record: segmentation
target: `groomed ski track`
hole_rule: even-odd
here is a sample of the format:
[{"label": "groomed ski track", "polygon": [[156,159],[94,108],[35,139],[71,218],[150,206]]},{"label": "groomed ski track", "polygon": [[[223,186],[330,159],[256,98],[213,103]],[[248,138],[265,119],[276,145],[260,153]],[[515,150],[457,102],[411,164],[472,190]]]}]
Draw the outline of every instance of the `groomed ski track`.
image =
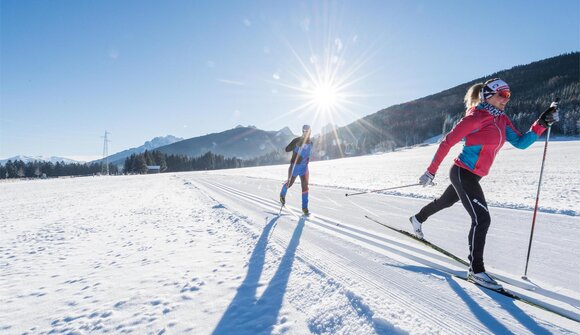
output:
[{"label": "groomed ski track", "polygon": [[[295,258],[341,288],[364,317],[371,319],[377,333],[407,333],[406,326],[416,330],[419,323],[421,332],[450,334],[485,333],[545,334],[550,333],[575,333],[579,328],[578,299],[545,289],[540,284],[524,282],[512,274],[489,267],[495,263],[487,258],[488,270],[515,285],[506,286],[516,293],[567,316],[565,318],[465,282],[451,275],[464,276],[466,267],[431,249],[372,223],[363,216],[368,215],[399,224],[399,228],[406,228],[408,215],[426,202],[422,200],[381,195],[363,196],[344,200],[344,190],[314,186],[310,186],[310,207],[313,214],[307,218],[300,216],[299,182],[289,190],[286,207],[270,232],[269,242],[285,247],[292,238],[298,226],[302,229]],[[191,183],[229,210],[251,223],[258,234],[269,221],[276,217],[280,208],[277,198],[281,182],[257,178],[224,176],[205,174],[182,174],[184,183]],[[490,229],[488,248],[493,247],[494,232]],[[293,301],[293,305],[300,311],[301,301]],[[462,223],[460,235],[468,228],[466,223]],[[455,254],[462,255],[466,252],[453,250]],[[449,233],[451,239],[457,234]],[[432,232],[426,227],[426,234]],[[535,291],[525,290],[534,287]]]}]

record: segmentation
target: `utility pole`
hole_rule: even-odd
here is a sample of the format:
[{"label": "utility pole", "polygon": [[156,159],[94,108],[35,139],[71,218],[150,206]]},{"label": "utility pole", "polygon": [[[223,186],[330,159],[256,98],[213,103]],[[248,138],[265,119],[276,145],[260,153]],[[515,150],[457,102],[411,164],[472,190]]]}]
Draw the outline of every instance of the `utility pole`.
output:
[{"label": "utility pole", "polygon": [[105,132],[104,136],[101,136],[101,138],[104,138],[103,152],[102,169],[101,173],[107,175],[109,175],[108,153],[108,142],[111,142],[108,138],[108,134],[112,134],[110,132],[106,131]]}]

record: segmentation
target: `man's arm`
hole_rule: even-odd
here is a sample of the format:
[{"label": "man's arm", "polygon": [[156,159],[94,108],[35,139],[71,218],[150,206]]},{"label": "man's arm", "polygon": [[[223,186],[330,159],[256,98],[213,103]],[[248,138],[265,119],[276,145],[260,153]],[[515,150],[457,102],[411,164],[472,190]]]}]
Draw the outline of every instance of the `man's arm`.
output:
[{"label": "man's arm", "polygon": [[300,140],[300,137],[293,139],[288,145],[285,149],[286,152],[290,152],[294,150],[294,149],[297,145],[299,140]]}]

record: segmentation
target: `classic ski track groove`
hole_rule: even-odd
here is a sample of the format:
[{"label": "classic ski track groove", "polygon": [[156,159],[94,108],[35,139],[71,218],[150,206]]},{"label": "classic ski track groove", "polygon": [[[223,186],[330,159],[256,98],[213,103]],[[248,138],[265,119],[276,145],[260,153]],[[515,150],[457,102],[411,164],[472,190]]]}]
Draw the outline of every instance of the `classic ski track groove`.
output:
[{"label": "classic ski track groove", "polygon": [[[317,215],[313,215],[309,220],[313,222],[316,221],[317,225],[360,241],[385,250],[390,251],[396,250],[397,255],[451,274],[466,279],[463,275],[466,271],[464,264],[444,255],[430,247],[421,245],[421,249],[412,245],[399,242],[399,240],[385,235],[378,235],[347,224]],[[552,305],[537,298],[528,296],[519,292],[513,292],[519,297],[530,302],[561,316],[577,321],[577,316],[567,315],[563,314],[570,314],[564,310],[560,312],[560,307]],[[267,204],[270,203],[279,206],[278,202],[271,199],[261,197],[220,184],[245,197],[252,197],[258,202],[266,208],[271,209]],[[502,275],[497,275],[490,271],[490,273],[499,280],[519,289],[528,290],[530,285]],[[542,289],[534,291],[540,295]],[[341,229],[335,228],[340,225]]]},{"label": "classic ski track groove", "polygon": [[[428,319],[434,324],[449,332],[453,328],[453,333],[464,333],[466,324],[470,325],[471,330],[476,329],[481,332],[489,332],[488,328],[482,326],[478,321],[471,318],[456,317],[451,321],[445,317],[449,314],[455,314],[453,309],[441,308],[437,311],[433,311],[432,306],[451,306],[456,302],[446,298],[447,303],[442,303],[440,297],[433,299],[427,299],[431,294],[420,294],[415,286],[410,287],[404,284],[400,278],[401,273],[397,272],[397,276],[385,276],[380,270],[386,271],[384,268],[378,269],[368,267],[364,269],[371,273],[377,278],[381,278],[382,281],[388,281],[399,289],[407,297],[401,298],[398,294],[394,294],[389,290],[384,289],[384,285],[361,275],[337,261],[328,259],[322,260],[301,248],[301,253],[309,255],[300,259],[310,259],[310,261],[302,260],[307,264],[314,264],[319,268],[323,268],[326,273],[336,272],[337,269],[345,275],[342,279],[355,277],[382,292],[387,296],[421,315],[424,319]],[[322,219],[316,218],[307,218],[308,222],[314,223],[321,228],[343,234],[348,240],[352,240],[358,247],[368,249],[364,244],[370,244],[382,249],[389,254],[393,253],[397,256],[408,258],[420,264],[424,264],[424,261],[419,262],[412,257],[402,256],[395,251],[389,251],[390,247],[364,237],[360,237],[341,229],[337,229],[336,226],[327,227],[328,223],[316,221]],[[280,204],[276,201],[256,196],[219,183],[204,180],[204,184],[227,193],[237,198],[243,196],[246,201],[258,204],[269,210]],[[475,300],[482,299],[495,304],[494,299],[476,290],[482,290],[469,282],[466,287],[455,282],[470,293],[470,297]],[[365,232],[369,237],[390,243],[393,241]],[[422,301],[416,301],[412,304],[407,303],[412,300],[406,298],[420,296]],[[276,243],[283,246],[287,241],[275,236]],[[524,332],[528,329],[518,324],[511,324]],[[427,286],[420,286],[422,290],[434,290]],[[331,272],[324,263],[332,263]],[[510,297],[498,297],[500,299],[514,300]],[[441,315],[430,316],[435,312],[441,312]],[[354,229],[341,224],[341,228]],[[445,270],[435,268],[446,273],[453,270]],[[323,249],[313,245],[317,249],[324,253]],[[431,257],[432,255],[425,251],[425,255]],[[450,321],[457,323],[452,327]],[[392,278],[400,279],[394,282]],[[502,314],[509,313],[501,310]],[[450,280],[454,280],[450,273]],[[322,221],[332,221],[326,219]],[[422,306],[417,306],[419,302]],[[426,306],[423,302],[427,302]]]},{"label": "classic ski track groove", "polygon": [[[466,322],[470,324],[481,331],[483,331],[478,323],[474,323],[473,320],[452,320],[459,326],[451,327],[450,320],[446,320],[445,313],[437,316],[433,315],[432,305],[428,305],[421,304],[420,308],[416,303],[414,304],[409,304],[410,300],[383,288],[385,286],[361,275],[355,271],[336,261],[328,259],[323,261],[300,247],[302,257],[297,257],[309,266],[314,265],[317,269],[323,269],[325,274],[340,271],[342,274],[342,281],[352,280],[352,278],[358,278],[358,281],[364,282],[371,285],[395,302],[408,307],[407,311],[414,311],[414,313],[405,312],[408,316],[418,315],[422,315],[424,319],[429,320],[434,324],[438,325],[441,330],[448,330],[455,329],[454,333],[460,334],[465,332],[457,327],[464,328]],[[388,280],[395,286],[408,296],[412,293],[417,291],[414,289],[410,289],[405,285]],[[274,237],[275,240],[278,245],[284,246],[288,241],[279,237]],[[231,192],[221,188],[221,190],[235,196],[243,195],[249,196],[240,191]],[[260,199],[266,209],[272,206],[265,204],[270,202],[266,199]],[[323,263],[330,263],[335,266],[329,267]],[[376,275],[384,280],[384,275]],[[245,199],[252,202],[259,203],[256,201]],[[323,253],[325,251],[316,246]],[[375,275],[379,271],[373,271]],[[217,186],[213,182],[212,186]],[[395,279],[399,276],[393,276]],[[425,298],[424,301],[429,301]]]},{"label": "classic ski track groove", "polygon": [[[368,238],[356,236],[346,230],[353,230],[362,233],[357,229],[329,219],[324,219],[316,215],[308,219],[310,222],[315,224],[315,227],[337,232],[344,235],[343,237],[335,235],[340,238],[346,238],[360,247],[368,249],[367,245],[380,248],[382,252],[385,252],[392,257],[404,257],[410,260],[443,272],[456,277],[465,281],[464,275],[464,270],[458,271],[454,271],[440,264],[435,264],[427,259],[407,254],[402,256],[400,252],[406,252],[399,248],[395,248],[369,240]],[[222,187],[223,191],[235,196],[244,196],[246,201],[248,201],[259,204],[265,208],[270,209],[269,203],[277,204],[277,202],[272,200],[253,195],[219,183]],[[519,302],[535,308],[543,309],[563,317],[577,321],[573,318],[565,315],[557,311],[553,310],[548,306],[539,305],[535,302],[529,303],[524,299]],[[489,301],[494,301],[491,297],[487,298],[473,289],[479,289],[476,284],[469,283],[467,287],[462,286],[462,288],[471,291],[471,298],[486,299]],[[378,239],[384,242],[393,243],[393,240],[381,238],[377,235],[361,231],[374,239]],[[442,256],[437,252],[433,254],[428,252],[422,252],[424,256],[432,258],[435,255]],[[345,230],[336,229],[335,225],[328,225],[326,222],[335,222],[336,225],[340,224]],[[504,296],[504,298],[514,302],[519,300]],[[442,257],[449,262],[449,258],[443,255]],[[251,196],[254,200],[246,199]],[[494,293],[498,295],[503,295],[500,293]],[[401,285],[397,285],[393,282],[396,286],[401,287]],[[408,250],[407,245],[403,244]],[[468,287],[473,285],[474,288]],[[450,326],[446,325],[447,329]],[[341,267],[343,265],[337,264]]]}]

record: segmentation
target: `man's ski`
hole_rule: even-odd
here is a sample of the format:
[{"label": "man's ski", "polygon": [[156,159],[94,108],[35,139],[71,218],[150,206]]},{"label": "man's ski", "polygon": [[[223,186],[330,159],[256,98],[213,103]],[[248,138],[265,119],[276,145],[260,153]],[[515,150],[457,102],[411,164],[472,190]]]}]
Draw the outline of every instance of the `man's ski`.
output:
[{"label": "man's ski", "polygon": [[[446,271],[443,269],[437,269],[445,272],[454,277],[476,285],[479,287],[498,293],[510,298],[527,304],[572,320],[577,321],[573,318],[557,311],[531,301],[503,288],[499,290],[495,290],[478,284],[472,281],[468,280],[468,278]],[[374,218],[365,215],[366,218],[387,228],[402,234],[423,244],[430,247],[439,252],[464,265],[469,266],[468,262],[458,257],[444,249],[426,240],[417,238],[417,237],[407,231],[390,226]]]}]

